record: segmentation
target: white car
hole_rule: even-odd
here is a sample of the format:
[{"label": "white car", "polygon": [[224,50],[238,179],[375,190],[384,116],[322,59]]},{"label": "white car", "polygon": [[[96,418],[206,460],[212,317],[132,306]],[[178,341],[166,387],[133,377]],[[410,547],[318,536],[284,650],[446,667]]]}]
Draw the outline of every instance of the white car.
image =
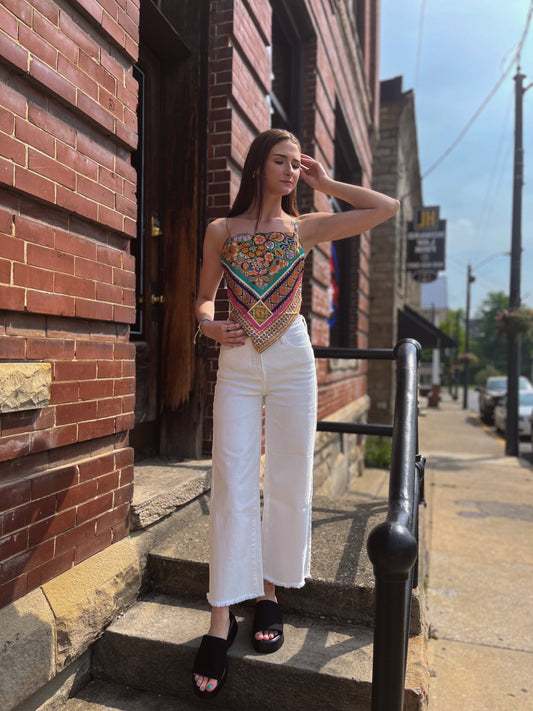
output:
[{"label": "white car", "polygon": [[[518,431],[520,437],[532,437],[533,401],[533,390],[529,389],[519,391],[519,412]],[[494,414],[494,423],[497,430],[505,433],[506,429],[507,413],[507,396],[504,396],[495,407]]]}]

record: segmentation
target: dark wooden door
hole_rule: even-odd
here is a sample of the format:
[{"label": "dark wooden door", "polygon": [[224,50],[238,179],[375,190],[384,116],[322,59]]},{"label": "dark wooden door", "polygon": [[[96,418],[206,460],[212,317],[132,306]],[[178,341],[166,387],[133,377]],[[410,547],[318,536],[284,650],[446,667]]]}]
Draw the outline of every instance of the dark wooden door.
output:
[{"label": "dark wooden door", "polygon": [[161,331],[164,300],[162,293],[162,245],[161,165],[162,159],[161,132],[161,72],[160,59],[145,44],[141,43],[139,61],[135,68],[135,75],[139,84],[138,123],[139,142],[138,147],[131,159],[138,174],[137,201],[138,205],[137,238],[132,243],[132,251],[136,260],[137,321],[131,330],[131,338],[136,346],[136,392],[135,427],[130,436],[130,442],[134,448],[136,460],[159,453],[161,352]]}]

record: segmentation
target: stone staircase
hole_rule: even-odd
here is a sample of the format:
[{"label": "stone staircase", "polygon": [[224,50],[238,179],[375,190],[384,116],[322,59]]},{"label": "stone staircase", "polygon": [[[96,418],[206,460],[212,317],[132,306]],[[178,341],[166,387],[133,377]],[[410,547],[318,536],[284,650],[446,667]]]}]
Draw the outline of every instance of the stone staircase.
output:
[{"label": "stone staircase", "polygon": [[[334,710],[370,711],[372,663],[373,571],[365,549],[368,533],[385,517],[386,501],[355,493],[337,499],[314,497],[312,576],[302,590],[277,590],[285,615],[285,645],[273,655],[255,654],[250,643],[253,606],[247,603],[232,607],[239,624],[239,634],[228,655],[228,679],[222,693],[210,702],[211,707],[235,711]],[[148,590],[131,609],[110,625],[92,650],[92,681],[63,707],[68,711],[175,711],[205,708],[205,703],[193,694],[190,670],[202,635],[209,626],[209,607],[205,598],[208,577],[207,542],[209,498],[206,492],[172,514],[175,521],[172,536],[148,557]],[[416,590],[412,602],[411,633],[404,711],[421,711],[426,708],[428,679],[423,597]]]}]

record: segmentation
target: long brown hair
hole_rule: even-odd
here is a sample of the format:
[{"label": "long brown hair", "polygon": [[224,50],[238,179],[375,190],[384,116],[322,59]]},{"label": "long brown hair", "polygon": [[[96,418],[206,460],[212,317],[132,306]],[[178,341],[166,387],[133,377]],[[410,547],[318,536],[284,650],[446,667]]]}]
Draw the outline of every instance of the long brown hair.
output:
[{"label": "long brown hair", "polygon": [[[254,204],[258,206],[258,213],[257,226],[260,220],[263,202],[263,177],[264,165],[271,150],[277,143],[287,140],[295,144],[301,150],[299,141],[291,132],[281,129],[269,129],[258,135],[251,144],[244,165],[239,190],[227,217],[235,217],[245,212]],[[282,197],[282,209],[288,214],[295,217],[299,215],[297,204],[296,187],[290,193]]]}]

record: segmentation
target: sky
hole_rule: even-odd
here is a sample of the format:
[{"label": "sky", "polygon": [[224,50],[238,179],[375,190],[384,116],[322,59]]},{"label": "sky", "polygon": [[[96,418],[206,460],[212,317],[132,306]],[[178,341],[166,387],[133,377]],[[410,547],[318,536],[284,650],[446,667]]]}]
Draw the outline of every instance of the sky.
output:
[{"label": "sky", "polygon": [[[447,221],[446,244],[446,270],[439,275],[446,277],[449,309],[466,308],[467,267],[470,263],[476,280],[471,286],[471,318],[491,291],[509,293],[515,116],[514,105],[516,64],[513,60],[526,25],[531,0],[381,0],[381,38],[380,79],[403,76],[403,91],[414,90],[420,167],[423,177],[422,191],[425,205],[440,205],[440,218]],[[524,184],[522,194],[522,240],[521,303],[533,307],[533,87],[523,95]],[[533,18],[521,52],[521,73],[525,75],[524,88],[533,82]],[[494,89],[504,73],[505,78],[460,142],[436,167],[431,168],[452,145]]]}]

